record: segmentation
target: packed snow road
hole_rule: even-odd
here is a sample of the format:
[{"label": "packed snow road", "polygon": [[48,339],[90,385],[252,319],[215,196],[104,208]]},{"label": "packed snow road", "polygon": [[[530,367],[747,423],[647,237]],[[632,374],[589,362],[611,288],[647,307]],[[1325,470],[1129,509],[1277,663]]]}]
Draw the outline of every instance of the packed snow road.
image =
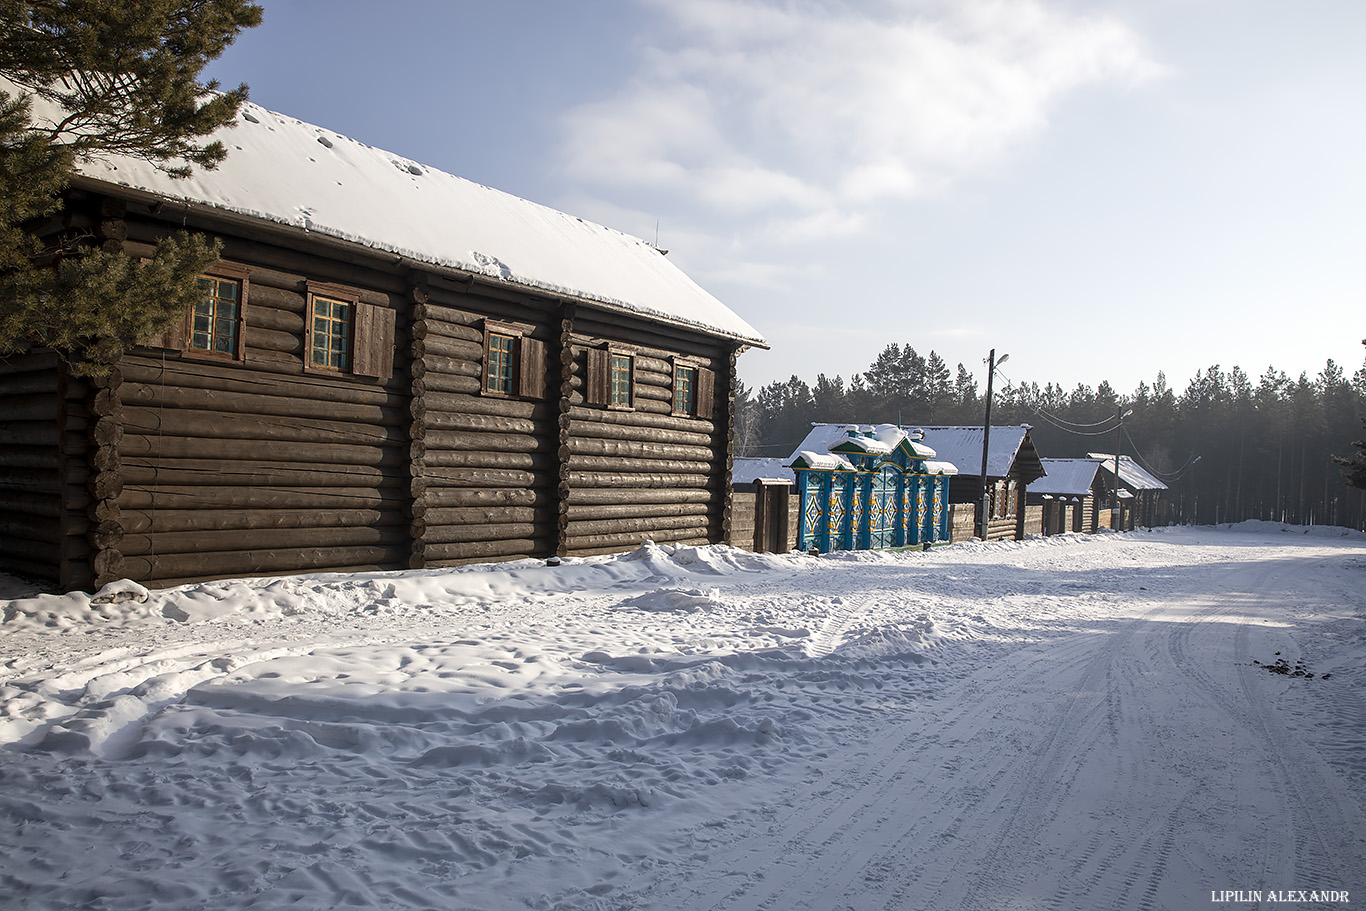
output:
[{"label": "packed snow road", "polygon": [[620,557],[422,572],[205,583],[164,592],[30,597],[5,602],[0,679],[0,908],[109,908],[834,909],[1347,908],[1366,899],[1366,536],[1248,524],[1231,529],[1182,529],[951,547],[927,553],[763,557],[723,548],[648,547]]}]

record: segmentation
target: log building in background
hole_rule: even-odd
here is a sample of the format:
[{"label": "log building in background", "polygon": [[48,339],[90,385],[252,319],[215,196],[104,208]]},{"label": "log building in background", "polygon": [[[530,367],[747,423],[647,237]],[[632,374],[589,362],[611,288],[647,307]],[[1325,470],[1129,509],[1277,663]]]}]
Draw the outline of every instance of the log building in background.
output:
[{"label": "log building in background", "polygon": [[[1029,425],[1009,426],[993,426],[990,430],[986,469],[988,523],[987,540],[1023,540],[1028,534],[1039,533],[1040,529],[1032,528],[1026,502],[1026,488],[1046,473],[1031,437]],[[980,508],[983,499],[982,476],[984,428],[980,426],[927,426],[922,428],[924,442],[936,450],[940,457],[957,465],[959,473],[950,486],[949,499],[956,504],[972,504]]]},{"label": "log building in background", "polygon": [[1105,485],[1101,475],[1101,460],[1096,458],[1050,459],[1045,458],[1040,460],[1047,475],[1030,483],[1027,489],[1027,502],[1029,507],[1038,507],[1042,513],[1042,534],[1047,535],[1072,532],[1095,533],[1098,528],[1097,503],[1105,493]]},{"label": "log building in background", "polygon": [[1138,527],[1150,527],[1172,522],[1172,504],[1162,498],[1168,486],[1143,468],[1132,457],[1120,455],[1118,461],[1118,483],[1116,483],[1116,455],[1092,452],[1087,457],[1100,460],[1100,479],[1097,502],[1103,502],[1110,514],[1108,527],[1118,531],[1130,531]]},{"label": "log building in background", "polygon": [[200,231],[223,242],[222,261],[201,279],[205,301],[153,346],[131,350],[96,382],[72,376],[54,355],[41,351],[0,360],[0,567],[71,590],[127,578],[156,585],[219,577],[311,571],[438,567],[480,561],[626,550],[646,539],[699,544],[726,541],[731,510],[732,419],[738,354],[765,341],[756,331],[641,240],[408,161],[299,121],[246,104],[234,129],[222,135],[231,155],[219,169],[174,181],[141,161],[111,157],[83,167],[64,212],[48,229],[81,231],[106,248],[149,256],[157,240],[176,230]]}]

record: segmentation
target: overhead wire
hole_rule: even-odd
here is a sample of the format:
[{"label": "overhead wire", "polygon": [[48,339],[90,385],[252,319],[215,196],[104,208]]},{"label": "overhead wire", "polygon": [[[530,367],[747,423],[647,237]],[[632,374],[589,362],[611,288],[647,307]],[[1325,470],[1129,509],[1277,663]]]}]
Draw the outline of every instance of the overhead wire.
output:
[{"label": "overhead wire", "polygon": [[[1103,420],[1091,423],[1073,422],[1047,412],[1037,403],[1026,397],[1020,400],[1029,409],[1031,413],[1060,430],[1082,436],[1099,436],[1112,433],[1116,427],[1116,417],[1108,416]],[[1014,381],[997,369],[997,373],[1006,379],[1007,383],[1014,385]],[[1108,424],[1102,430],[1085,430],[1077,428],[1101,427]]]},{"label": "overhead wire", "polygon": [[[1123,425],[1122,419],[1117,415],[1092,423],[1072,422],[1052,414],[1027,397],[1023,397],[1019,400],[1034,415],[1059,430],[1077,436],[1108,436],[1117,430],[1121,431],[1128,442],[1137,462],[1147,471],[1164,482],[1171,483],[1181,479],[1200,457],[1191,452],[1183,465],[1171,472],[1162,472],[1152,468],[1150,462],[1139,454],[1139,448]],[[997,371],[1007,382],[1013,385],[1013,381],[1005,374]],[[1103,427],[1099,430],[1084,430],[1079,428]]]},{"label": "overhead wire", "polygon": [[1134,454],[1134,458],[1144,469],[1164,482],[1174,482],[1180,480],[1190,468],[1200,457],[1192,452],[1188,457],[1185,464],[1170,472],[1164,472],[1154,469],[1149,463],[1139,452],[1139,448],[1127,430],[1122,430],[1123,435],[1128,442]]}]

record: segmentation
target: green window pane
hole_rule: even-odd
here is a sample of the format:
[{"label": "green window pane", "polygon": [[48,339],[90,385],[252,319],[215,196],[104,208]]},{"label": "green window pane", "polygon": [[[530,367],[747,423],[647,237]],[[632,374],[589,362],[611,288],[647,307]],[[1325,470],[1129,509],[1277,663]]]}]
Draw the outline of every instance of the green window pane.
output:
[{"label": "green window pane", "polygon": [[236,354],[239,310],[238,303],[241,293],[240,282],[206,276],[199,276],[197,283],[205,295],[193,308],[191,321],[189,347],[194,350]]},{"label": "green window pane", "polygon": [[675,381],[674,410],[680,413],[691,413],[693,409],[693,396],[695,373],[692,368],[679,368]]},{"label": "green window pane", "polygon": [[631,405],[631,374],[632,360],[630,356],[612,355],[610,362],[610,404],[626,406]]},{"label": "green window pane", "polygon": [[490,334],[488,345],[488,355],[486,367],[486,391],[503,394],[512,394],[512,373],[514,337],[504,335]]},{"label": "green window pane", "polygon": [[315,296],[312,300],[313,317],[312,322],[311,360],[314,365],[344,370],[349,369],[349,344],[352,307],[351,303]]}]

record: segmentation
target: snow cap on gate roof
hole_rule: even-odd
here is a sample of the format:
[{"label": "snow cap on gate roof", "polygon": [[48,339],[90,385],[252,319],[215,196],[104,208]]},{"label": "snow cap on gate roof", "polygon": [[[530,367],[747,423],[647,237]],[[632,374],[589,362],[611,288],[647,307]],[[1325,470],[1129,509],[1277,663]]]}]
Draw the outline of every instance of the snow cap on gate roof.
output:
[{"label": "snow cap on gate roof", "polygon": [[838,446],[860,449],[871,454],[889,454],[902,444],[906,445],[917,458],[930,459],[937,455],[936,451],[919,440],[923,433],[917,429],[907,429],[894,424],[884,423],[873,426],[849,424],[843,425],[826,424],[812,424],[813,428],[798,450],[818,451],[818,446],[830,450]]},{"label": "snow cap on gate roof", "polygon": [[793,455],[790,467],[830,471],[831,470],[854,470],[853,463],[839,455],[802,450]]},{"label": "snow cap on gate roof", "polygon": [[949,461],[936,459],[936,451],[920,441],[921,431],[884,423],[874,426],[823,424],[814,424],[811,432],[789,459],[791,467],[821,470],[855,470],[853,463],[842,454],[860,452],[872,455],[888,455],[904,446],[911,455],[923,462],[925,472],[931,474],[956,475],[959,469]]}]

